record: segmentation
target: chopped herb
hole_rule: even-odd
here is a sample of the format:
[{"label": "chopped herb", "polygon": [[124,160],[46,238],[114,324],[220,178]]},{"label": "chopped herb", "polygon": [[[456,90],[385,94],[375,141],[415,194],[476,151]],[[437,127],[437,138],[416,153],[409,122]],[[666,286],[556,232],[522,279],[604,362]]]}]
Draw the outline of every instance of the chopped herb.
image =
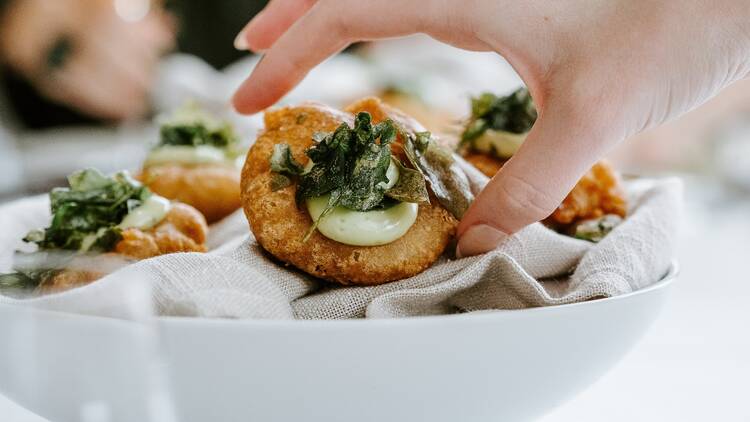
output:
[{"label": "chopped herb", "polygon": [[38,271],[30,274],[21,271],[5,274],[0,274],[0,294],[10,297],[19,298],[26,296],[49,278],[56,274],[59,270],[50,270],[48,271]]},{"label": "chopped herb", "polygon": [[237,148],[238,138],[232,126],[229,122],[219,120],[202,110],[194,103],[189,103],[174,112],[174,114],[161,125],[159,146],[200,146],[205,145],[223,149],[233,150]]},{"label": "chopped herb", "polygon": [[293,176],[299,175],[303,173],[304,169],[302,165],[296,162],[292,155],[291,150],[288,144],[276,144],[270,159],[270,164],[272,171]]},{"label": "chopped herb", "polygon": [[[415,169],[407,169],[392,156],[390,145],[396,138],[396,129],[393,122],[388,120],[372,125],[370,113],[362,112],[356,115],[354,128],[344,122],[332,133],[316,133],[313,137],[315,144],[305,152],[313,164],[307,172],[294,159],[287,144],[275,145],[270,161],[274,176],[271,181],[271,189],[276,190],[288,186],[294,178],[298,180],[296,198],[298,204],[309,198],[330,195],[327,207],[308,232],[306,239],[315,229],[319,221],[338,205],[357,211],[366,211],[385,208],[393,205],[393,199],[420,202],[428,200],[424,178]],[[400,168],[399,182],[389,190],[387,172],[392,161],[397,162]]]},{"label": "chopped herb", "polygon": [[[13,273],[4,274],[0,274],[0,294],[7,296],[20,298],[29,295],[35,289],[49,280],[63,270],[70,260],[72,255],[55,253],[51,254],[46,252],[22,253],[17,253],[14,258],[16,265]],[[20,260],[21,264],[17,265]]]},{"label": "chopped herb", "polygon": [[421,203],[429,203],[429,195],[423,174],[418,170],[405,167],[399,161],[394,159],[393,162],[397,165],[399,172],[399,178],[396,184],[384,194],[388,197],[402,202]]},{"label": "chopped herb", "polygon": [[[272,189],[278,189],[288,186],[293,178],[298,178],[296,197],[298,204],[309,198],[330,194],[326,208],[307,233],[305,239],[315,230],[319,221],[338,205],[357,211],[366,211],[386,208],[399,201],[418,203],[429,202],[428,182],[442,206],[458,218],[462,216],[473,199],[466,176],[454,161],[451,152],[434,143],[429,132],[409,133],[390,120],[386,120],[376,125],[372,125],[370,113],[362,112],[357,114],[353,129],[344,123],[331,133],[314,135],[315,144],[305,152],[313,164],[309,171],[303,171],[302,166],[293,159],[288,144],[276,145],[270,159],[274,177],[271,182]],[[395,140],[398,131],[405,141],[404,150],[412,168],[407,167],[392,155],[389,144]],[[399,167],[399,178],[395,185],[388,189],[387,170],[392,161]]]},{"label": "chopped herb", "polygon": [[479,97],[471,99],[472,107],[471,117],[461,137],[462,144],[468,143],[478,138],[488,129],[519,134],[528,132],[536,121],[537,113],[530,95],[526,88],[521,88],[507,96],[500,97],[490,93],[483,93]]},{"label": "chopped herb", "polygon": [[317,144],[305,152],[314,164],[308,173],[301,175],[297,191],[297,200],[299,204],[305,199],[331,193],[331,198],[328,207],[321,217],[338,205],[357,211],[367,211],[377,206],[383,200],[388,180],[386,174],[390,161],[391,154],[389,145],[395,138],[396,133],[392,122],[387,120],[376,125],[371,125],[371,115],[363,112],[356,115],[354,128],[350,128],[346,123],[341,124],[334,132],[324,136],[316,136]]},{"label": "chopped herb", "polygon": [[608,214],[599,218],[586,220],[582,221],[576,225],[574,235],[577,238],[594,242],[599,242],[624,220],[619,216],[614,214]]},{"label": "chopped herb", "polygon": [[70,188],[54,188],[50,193],[52,220],[49,228],[31,231],[24,240],[35,243],[42,249],[53,249],[97,251],[110,251],[121,238],[121,231],[117,226],[130,211],[138,206],[151,195],[149,190],[124,172],[117,173],[111,177],[107,177],[95,169],[88,169],[71,174],[68,179]]}]

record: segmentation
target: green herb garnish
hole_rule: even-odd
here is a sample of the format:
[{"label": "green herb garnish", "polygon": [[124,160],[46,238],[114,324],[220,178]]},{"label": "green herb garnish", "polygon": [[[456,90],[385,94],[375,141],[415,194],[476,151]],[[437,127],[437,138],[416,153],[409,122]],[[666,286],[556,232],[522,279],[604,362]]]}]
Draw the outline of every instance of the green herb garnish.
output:
[{"label": "green herb garnish", "polygon": [[130,211],[137,207],[152,194],[149,190],[124,172],[117,173],[110,178],[93,169],[87,169],[74,173],[68,177],[70,188],[55,188],[50,193],[52,221],[48,228],[30,232],[24,240],[35,243],[42,249],[57,249],[81,251],[110,251],[121,238],[121,231],[117,226]]},{"label": "green herb garnish", "polygon": [[14,267],[14,272],[6,274],[0,274],[0,294],[6,296],[19,298],[27,296],[40,286],[48,282],[63,270],[71,259],[73,255],[61,253],[48,253],[43,251],[28,254],[17,252],[15,260],[21,259],[22,264]]},{"label": "green herb garnish", "polygon": [[461,137],[462,144],[468,143],[478,138],[488,129],[519,134],[528,132],[536,121],[537,113],[530,95],[526,88],[521,88],[507,96],[500,97],[490,93],[483,93],[479,97],[471,99],[472,107],[471,117]]},{"label": "green herb garnish", "polygon": [[608,214],[598,218],[581,221],[575,226],[574,233],[574,237],[593,242],[599,242],[624,220],[619,216],[614,214]]},{"label": "green herb garnish", "polygon": [[[313,232],[320,220],[338,206],[362,212],[389,206],[393,204],[393,199],[406,200],[410,202],[425,202],[429,200],[423,176],[415,179],[413,170],[405,169],[391,153],[390,145],[396,138],[396,128],[393,122],[388,120],[372,125],[370,113],[362,112],[356,114],[354,128],[343,122],[333,133],[319,133],[314,136],[316,144],[307,150],[306,154],[313,163],[312,167],[307,171],[293,158],[287,144],[276,145],[270,160],[275,176],[272,180],[272,189],[286,187],[291,181],[291,176],[298,179],[296,198],[298,204],[309,198],[330,195],[326,209],[314,223],[306,237]],[[402,172],[396,185],[388,189],[387,170],[392,160],[400,165]],[[279,176],[288,178],[282,180]]]},{"label": "green herb garnish", "polygon": [[195,103],[189,103],[174,112],[172,116],[162,123],[160,131],[160,143],[156,146],[201,146],[205,145],[223,149],[235,149],[238,142],[238,138],[231,124],[225,121],[220,121],[199,108]]},{"label": "green herb garnish", "polygon": [[468,179],[465,174],[456,163],[451,152],[431,140],[431,134],[427,132],[408,133],[404,132],[405,143],[404,148],[406,154],[415,169],[419,170],[428,181],[433,192],[442,206],[456,218],[460,220],[474,198]]},{"label": "green herb garnish", "polygon": [[10,297],[19,298],[26,296],[40,285],[50,278],[57,274],[59,270],[38,270],[40,271],[25,272],[19,271],[12,273],[4,274],[0,274],[0,294]]}]

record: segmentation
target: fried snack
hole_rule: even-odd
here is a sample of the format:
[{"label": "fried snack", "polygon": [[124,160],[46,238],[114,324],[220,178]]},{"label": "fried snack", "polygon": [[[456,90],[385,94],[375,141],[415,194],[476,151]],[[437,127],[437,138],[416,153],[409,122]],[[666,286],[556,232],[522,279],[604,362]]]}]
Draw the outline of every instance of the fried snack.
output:
[{"label": "fried snack", "polygon": [[60,292],[89,284],[104,276],[104,274],[98,272],[92,271],[75,270],[65,269],[50,277],[40,284],[37,289],[40,294],[48,294]]},{"label": "fried snack", "polygon": [[609,162],[602,160],[595,164],[579,181],[558,207],[545,221],[548,225],[565,230],[579,221],[602,217],[607,214],[613,214],[625,218],[627,211],[626,195],[620,183],[617,173]]},{"label": "fried snack", "polygon": [[144,231],[133,228],[124,230],[122,234],[123,238],[115,245],[114,253],[139,260],[145,259],[165,254],[180,252],[206,252],[205,243],[208,229],[205,219],[195,208],[181,203],[173,203],[164,220],[152,229]]},{"label": "fried snack", "polygon": [[[141,260],[170,253],[183,252],[206,252],[205,242],[208,229],[204,217],[195,209],[187,205],[179,203],[173,203],[168,214],[163,221],[150,230],[143,230],[132,228],[123,231],[122,238],[116,245],[113,253],[107,253],[102,255],[105,259],[109,257],[124,257],[130,260]],[[89,284],[104,276],[103,272],[77,269],[64,269],[45,280],[38,288],[40,293],[45,294],[54,293]]]},{"label": "fried snack", "polygon": [[221,220],[241,207],[239,192],[240,173],[236,167],[222,164],[212,165],[207,164],[197,165],[183,165],[175,163],[151,166],[145,167],[138,178],[155,193],[164,197],[193,206],[204,215],[209,224]]},{"label": "fried snack", "polygon": [[[298,208],[295,201],[296,183],[272,192],[269,160],[275,143],[288,143],[294,158],[303,165],[309,161],[304,151],[313,145],[313,133],[334,131],[342,122],[352,124],[353,116],[321,105],[307,104],[296,107],[287,107],[267,112],[265,116],[265,129],[249,152],[243,169],[241,191],[243,207],[255,237],[263,248],[282,261],[315,276],[346,285],[376,285],[412,276],[424,270],[437,260],[453,237],[458,221],[432,197],[430,204],[419,204],[417,219],[405,235],[390,243],[378,246],[352,246],[334,241],[316,231],[304,242],[305,234],[313,223],[307,211]],[[411,130],[425,130],[403,115],[373,99],[358,102],[347,108],[347,112],[369,111],[374,123],[390,117]]]}]

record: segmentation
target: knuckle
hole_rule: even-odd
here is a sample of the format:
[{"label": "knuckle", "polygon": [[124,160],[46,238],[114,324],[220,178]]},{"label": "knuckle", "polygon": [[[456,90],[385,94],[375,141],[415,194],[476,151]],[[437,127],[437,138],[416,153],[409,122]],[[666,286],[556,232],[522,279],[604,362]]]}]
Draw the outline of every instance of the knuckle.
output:
[{"label": "knuckle", "polygon": [[336,0],[324,0],[319,3],[320,7],[319,11],[324,17],[323,21],[327,22],[327,28],[328,36],[337,39],[343,39],[347,38],[351,29],[350,19],[347,18],[347,14],[341,12],[352,6],[349,6],[346,1]]},{"label": "knuckle", "polygon": [[[519,221],[528,220],[539,221],[551,214],[557,206],[560,201],[533,183],[531,183],[516,175],[508,175],[503,178],[500,186],[503,197],[503,204],[508,210],[512,221]],[[521,228],[510,228],[514,231]]]}]

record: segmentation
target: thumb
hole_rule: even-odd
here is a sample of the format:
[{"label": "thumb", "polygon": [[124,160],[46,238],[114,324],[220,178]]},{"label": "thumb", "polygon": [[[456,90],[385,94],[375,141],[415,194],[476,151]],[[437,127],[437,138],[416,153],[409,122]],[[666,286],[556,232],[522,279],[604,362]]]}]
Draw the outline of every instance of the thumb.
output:
[{"label": "thumb", "polygon": [[559,103],[547,100],[534,127],[519,150],[490,181],[465,214],[457,230],[458,242],[456,254],[460,257],[483,253],[493,249],[510,235],[530,224],[542,220],[553,212],[575,185],[581,176],[602,156],[615,140],[602,125],[597,124],[597,112],[589,114],[580,104],[592,104],[588,101]]}]

